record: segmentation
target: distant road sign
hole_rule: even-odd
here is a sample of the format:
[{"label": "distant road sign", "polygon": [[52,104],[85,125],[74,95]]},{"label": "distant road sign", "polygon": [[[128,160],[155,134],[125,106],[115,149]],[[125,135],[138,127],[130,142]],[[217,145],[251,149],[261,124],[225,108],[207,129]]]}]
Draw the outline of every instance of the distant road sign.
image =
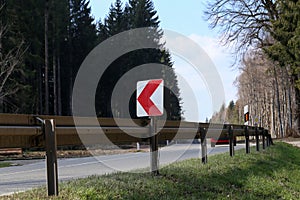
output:
[{"label": "distant road sign", "polygon": [[244,123],[245,125],[249,125],[249,107],[250,106],[246,105],[244,107]]},{"label": "distant road sign", "polygon": [[258,126],[259,124],[260,119],[259,118],[258,116],[255,116],[253,120],[255,126]]},{"label": "distant road sign", "polygon": [[159,116],[163,115],[163,88],[164,88],[162,79],[153,79],[155,80],[151,80],[141,81],[137,82],[137,115],[138,117],[151,116]]}]

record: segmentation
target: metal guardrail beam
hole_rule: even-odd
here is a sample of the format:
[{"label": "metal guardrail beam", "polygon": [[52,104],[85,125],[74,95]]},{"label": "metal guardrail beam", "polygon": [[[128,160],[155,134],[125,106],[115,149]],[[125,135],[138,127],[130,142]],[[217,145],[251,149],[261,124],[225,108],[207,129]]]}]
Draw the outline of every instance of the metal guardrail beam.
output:
[{"label": "metal guardrail beam", "polygon": [[41,127],[39,126],[5,126],[0,126],[0,136],[37,136],[42,134],[41,131]]},{"label": "metal guardrail beam", "polygon": [[[150,120],[115,119],[103,118],[98,118],[95,122],[94,118],[84,117],[58,116],[46,116],[26,115],[4,114],[0,114],[0,148],[15,147],[29,148],[37,145],[37,143],[42,142],[44,138],[41,139],[42,132],[40,119],[54,119],[56,126],[56,133],[58,141],[58,145],[81,145],[81,141],[77,131],[78,130],[86,135],[90,135],[92,144],[97,142],[92,140],[93,135],[102,133],[114,142],[135,142],[142,141],[149,138],[149,126]],[[218,124],[200,123],[180,121],[164,121],[158,120],[157,125],[158,129],[161,129],[158,135],[158,140],[186,139],[201,138],[201,130],[206,130],[206,137],[220,137],[228,137],[229,135],[228,129],[232,126],[232,133],[234,137],[239,136],[245,136],[245,125],[223,124]],[[252,127],[248,126],[248,132],[249,136],[256,136],[256,127]],[[262,135],[265,129],[259,127],[258,134]],[[75,128],[74,118],[76,118],[76,126]],[[126,132],[131,134],[129,136]],[[19,138],[15,140],[12,138]]]}]

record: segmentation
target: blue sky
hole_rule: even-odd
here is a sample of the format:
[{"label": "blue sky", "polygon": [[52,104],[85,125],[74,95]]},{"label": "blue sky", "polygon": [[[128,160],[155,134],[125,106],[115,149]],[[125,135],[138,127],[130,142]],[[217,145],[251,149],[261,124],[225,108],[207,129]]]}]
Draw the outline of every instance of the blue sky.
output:
[{"label": "blue sky", "polygon": [[[189,1],[177,0],[170,1],[164,0],[153,0],[155,8],[158,12],[161,28],[177,32],[184,35],[197,43],[209,56],[214,63],[221,77],[223,83],[225,95],[225,103],[228,105],[229,101],[237,99],[236,95],[237,91],[233,84],[234,81],[238,75],[238,70],[231,67],[233,61],[233,57],[230,53],[230,49],[219,45],[218,34],[216,30],[211,30],[208,23],[204,19],[205,1],[197,0],[187,0]],[[203,77],[194,77],[189,63],[179,57],[172,55],[174,62],[175,71],[188,82],[191,87],[198,102],[198,112],[194,112],[196,107],[189,101],[190,97],[181,84],[179,79],[179,86],[181,90],[183,101],[183,108],[185,112],[185,119],[191,121],[205,121],[206,117],[210,118],[212,114],[215,110],[213,108],[210,92],[206,86]],[[92,10],[92,14],[96,20],[103,19],[107,15],[110,5],[115,2],[111,0],[90,0]]]}]

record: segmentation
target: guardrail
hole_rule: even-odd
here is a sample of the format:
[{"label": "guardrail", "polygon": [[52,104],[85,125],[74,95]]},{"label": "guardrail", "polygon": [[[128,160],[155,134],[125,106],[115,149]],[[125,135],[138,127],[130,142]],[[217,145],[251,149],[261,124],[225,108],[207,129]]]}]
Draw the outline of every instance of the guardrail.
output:
[{"label": "guardrail", "polygon": [[[55,130],[57,137],[57,146],[78,145],[82,145],[77,129],[84,132],[88,135],[99,134],[100,124],[102,132],[114,143],[136,142],[147,141],[149,134],[149,127],[145,126],[151,121],[147,120],[139,120],[117,119],[118,125],[114,119],[102,118],[98,118],[98,124],[92,122],[91,118],[85,117],[78,118],[81,122],[76,127],[72,117],[58,116],[46,116],[24,115],[0,114],[0,148],[21,148],[44,147],[45,143],[45,137],[42,130],[42,124],[40,120],[51,119],[55,120]],[[176,135],[176,139],[193,139],[193,137],[200,138],[208,130],[207,136],[212,137],[219,137],[221,132],[222,137],[229,137],[229,127],[231,127],[234,136],[246,136],[245,127],[248,127],[249,135],[255,136],[256,127],[251,127],[240,125],[199,123],[191,122],[169,121],[164,122],[158,121],[157,126],[162,128],[158,135],[158,140],[172,140]],[[262,136],[265,129],[261,128],[258,128],[258,134]],[[90,145],[97,144],[99,141],[90,140],[92,141],[87,141]],[[125,133],[130,131],[130,135]],[[183,134],[177,134],[178,131]]]},{"label": "guardrail", "polygon": [[[176,121],[156,121],[156,127],[149,126],[150,120],[115,119],[101,118],[94,119],[86,117],[75,117],[76,124],[73,117],[57,116],[14,115],[12,114],[0,114],[0,148],[13,148],[17,147],[21,148],[44,147],[46,151],[47,159],[47,171],[48,195],[58,195],[58,184],[57,161],[56,152],[57,146],[76,145],[83,145],[81,140],[84,136],[84,145],[94,145],[102,142],[101,138],[108,138],[109,141],[118,144],[132,142],[150,141],[151,161],[150,165],[152,173],[158,174],[157,164],[158,160],[157,156],[158,144],[159,141],[186,139],[200,139],[201,145],[202,163],[207,163],[207,138],[214,138],[225,137],[229,138],[229,150],[230,156],[234,156],[234,138],[238,136],[245,136],[246,153],[250,153],[249,136],[255,136],[256,142],[256,150],[259,151],[260,141],[261,136],[263,150],[273,142],[267,129],[249,126],[229,124],[216,124]],[[154,134],[157,127],[159,132]],[[96,134],[98,136],[97,140],[94,139]],[[80,136],[77,132],[80,131]]]}]

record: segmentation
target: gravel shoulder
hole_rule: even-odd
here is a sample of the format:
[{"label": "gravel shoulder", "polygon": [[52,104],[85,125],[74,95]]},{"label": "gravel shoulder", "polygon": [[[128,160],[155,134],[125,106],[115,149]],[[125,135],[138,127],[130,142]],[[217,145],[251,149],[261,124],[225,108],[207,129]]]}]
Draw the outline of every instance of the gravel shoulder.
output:
[{"label": "gravel shoulder", "polygon": [[300,138],[285,138],[283,139],[282,140],[282,141],[292,145],[296,147],[300,148]]}]

